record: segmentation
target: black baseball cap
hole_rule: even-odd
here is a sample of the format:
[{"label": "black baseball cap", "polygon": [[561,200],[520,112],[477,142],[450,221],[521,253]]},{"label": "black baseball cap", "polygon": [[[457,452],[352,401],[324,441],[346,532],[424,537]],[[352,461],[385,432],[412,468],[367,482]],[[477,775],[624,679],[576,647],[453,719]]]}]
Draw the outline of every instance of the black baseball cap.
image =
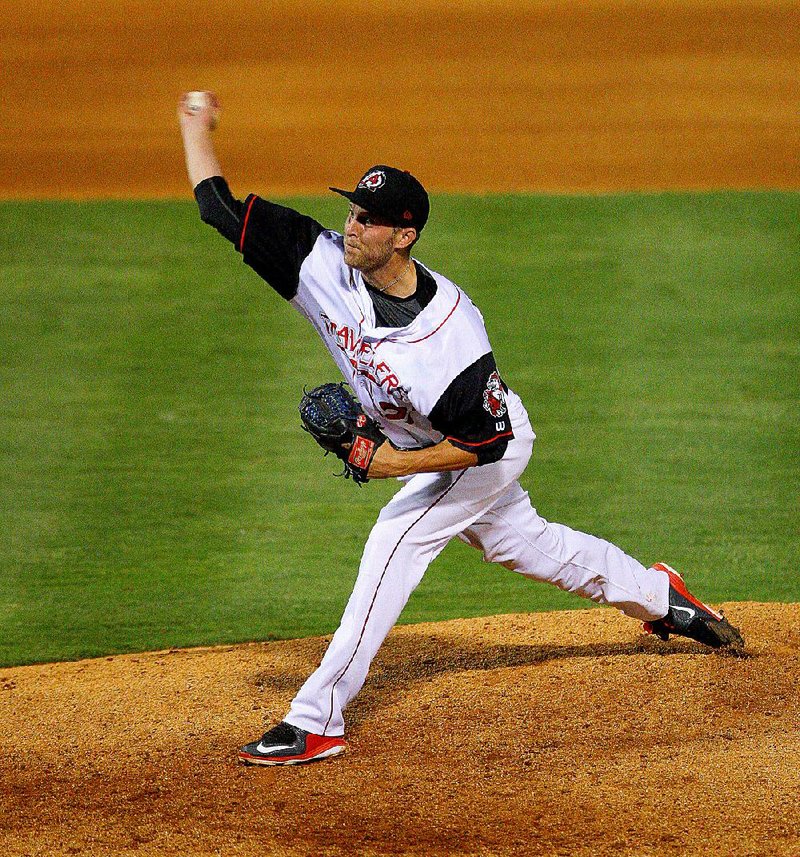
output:
[{"label": "black baseball cap", "polygon": [[428,219],[430,207],[428,195],[421,183],[408,172],[385,165],[374,165],[364,174],[353,191],[330,187],[331,190],[341,195],[372,214],[385,218],[398,226],[409,226],[421,231]]}]

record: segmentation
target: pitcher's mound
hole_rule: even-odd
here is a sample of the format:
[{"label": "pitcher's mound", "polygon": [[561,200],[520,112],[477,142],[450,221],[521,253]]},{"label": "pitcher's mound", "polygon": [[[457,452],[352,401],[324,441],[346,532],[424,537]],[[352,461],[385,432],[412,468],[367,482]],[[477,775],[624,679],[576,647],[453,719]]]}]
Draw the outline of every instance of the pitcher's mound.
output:
[{"label": "pitcher's mound", "polygon": [[296,689],[322,656],[325,639],[142,654],[75,663],[0,669],[0,852],[5,855],[381,855],[385,854],[588,855],[800,854],[797,806],[800,782],[800,605],[731,603],[725,611],[748,639],[745,656],[725,655],[679,639],[666,644],[640,634],[637,624],[609,610],[506,616],[398,628],[390,635],[361,694],[348,710],[349,752],[334,760],[296,768],[245,768],[235,763],[235,750],[281,718]]}]

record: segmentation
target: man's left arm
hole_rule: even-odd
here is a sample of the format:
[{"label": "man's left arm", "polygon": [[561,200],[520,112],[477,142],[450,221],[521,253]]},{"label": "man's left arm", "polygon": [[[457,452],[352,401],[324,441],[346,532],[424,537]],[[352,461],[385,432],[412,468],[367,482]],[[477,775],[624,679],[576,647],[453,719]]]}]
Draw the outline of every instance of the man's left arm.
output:
[{"label": "man's left arm", "polygon": [[373,457],[368,473],[369,479],[406,476],[418,473],[443,472],[461,470],[478,465],[478,456],[453,445],[445,439],[438,444],[419,450],[411,450],[405,451],[396,449],[389,443],[382,444]]},{"label": "man's left arm", "polygon": [[433,427],[444,435],[444,441],[425,449],[404,451],[395,449],[389,444],[383,444],[377,451],[372,461],[368,474],[371,479],[410,475],[416,473],[453,471],[492,463],[502,458],[513,433],[505,397],[506,388],[500,378],[492,352],[488,352],[461,372],[449,385],[428,416]]}]

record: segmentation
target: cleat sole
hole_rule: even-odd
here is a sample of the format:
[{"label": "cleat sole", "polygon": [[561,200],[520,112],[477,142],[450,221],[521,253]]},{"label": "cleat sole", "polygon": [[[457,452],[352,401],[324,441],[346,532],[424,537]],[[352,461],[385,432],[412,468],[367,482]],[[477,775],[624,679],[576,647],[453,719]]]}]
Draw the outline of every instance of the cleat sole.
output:
[{"label": "cleat sole", "polygon": [[290,757],[279,757],[259,756],[240,751],[237,756],[239,762],[244,765],[263,766],[285,766],[305,764],[339,755],[345,751],[347,745],[341,743],[317,750],[312,754]]}]

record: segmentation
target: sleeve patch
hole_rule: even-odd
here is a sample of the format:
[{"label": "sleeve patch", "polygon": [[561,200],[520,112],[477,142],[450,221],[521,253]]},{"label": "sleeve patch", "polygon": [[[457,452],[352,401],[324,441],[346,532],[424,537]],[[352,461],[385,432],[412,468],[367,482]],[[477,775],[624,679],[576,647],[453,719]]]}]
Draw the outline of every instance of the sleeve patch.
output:
[{"label": "sleeve patch", "polygon": [[480,465],[499,460],[505,453],[509,441],[514,437],[506,396],[507,390],[498,371],[492,352],[488,352],[463,370],[452,382],[428,415],[432,426],[439,431],[454,445],[476,454]]},{"label": "sleeve patch", "polygon": [[493,418],[498,419],[507,413],[507,409],[505,395],[499,373],[495,370],[489,376],[486,387],[483,392],[483,407]]}]

